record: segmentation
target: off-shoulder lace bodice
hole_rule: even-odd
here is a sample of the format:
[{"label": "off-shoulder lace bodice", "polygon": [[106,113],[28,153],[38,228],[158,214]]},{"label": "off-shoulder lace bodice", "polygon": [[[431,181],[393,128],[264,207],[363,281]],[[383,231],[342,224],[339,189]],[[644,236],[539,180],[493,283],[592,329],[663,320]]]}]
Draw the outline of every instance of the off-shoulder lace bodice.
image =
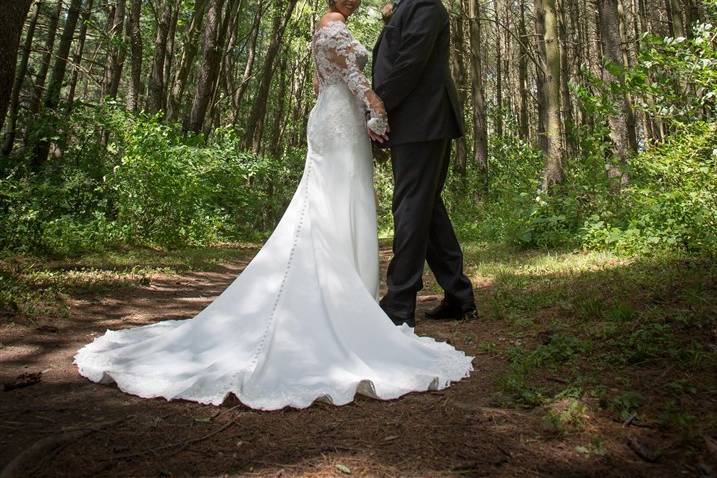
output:
[{"label": "off-shoulder lace bodice", "polygon": [[363,72],[368,60],[368,53],[365,47],[353,37],[345,23],[341,21],[335,20],[317,28],[312,41],[312,51],[315,60],[320,90],[325,85],[340,83],[345,84],[354,96],[358,98],[370,115],[368,126],[371,130],[379,134],[385,133],[387,128],[387,120],[384,106],[380,98],[373,92],[367,79]]}]

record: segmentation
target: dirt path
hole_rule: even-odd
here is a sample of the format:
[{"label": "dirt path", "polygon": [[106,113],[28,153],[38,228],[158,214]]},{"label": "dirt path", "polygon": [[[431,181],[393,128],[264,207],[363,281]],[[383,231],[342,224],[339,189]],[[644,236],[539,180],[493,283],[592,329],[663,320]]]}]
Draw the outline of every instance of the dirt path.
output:
[{"label": "dirt path", "polygon": [[[320,403],[301,411],[256,412],[231,402],[217,408],[183,401],[144,400],[120,392],[115,386],[93,384],[78,375],[71,359],[76,350],[106,329],[121,328],[170,319],[188,318],[200,311],[234,279],[246,264],[248,257],[204,271],[172,276],[155,274],[146,285],[111,290],[103,294],[79,292],[70,297],[70,315],[43,330],[18,324],[0,325],[0,382],[10,382],[22,373],[43,372],[39,384],[0,393],[0,470],[32,446],[34,451],[17,461],[16,476],[343,476],[350,472],[351,476],[646,476],[678,476],[686,464],[671,460],[657,464],[646,463],[626,443],[645,431],[617,423],[606,417],[593,417],[586,430],[571,435],[556,437],[545,431],[542,413],[501,407],[493,401],[498,381],[506,361],[480,349],[481,340],[502,341],[500,323],[480,321],[471,323],[419,323],[416,332],[446,340],[476,357],[474,375],[442,392],[412,394],[396,401],[382,402],[364,398],[341,408]],[[601,453],[580,452],[596,433],[609,438],[601,445]],[[439,297],[425,293],[420,299],[420,310],[433,306]],[[385,269],[388,252],[384,249],[381,260]]]}]

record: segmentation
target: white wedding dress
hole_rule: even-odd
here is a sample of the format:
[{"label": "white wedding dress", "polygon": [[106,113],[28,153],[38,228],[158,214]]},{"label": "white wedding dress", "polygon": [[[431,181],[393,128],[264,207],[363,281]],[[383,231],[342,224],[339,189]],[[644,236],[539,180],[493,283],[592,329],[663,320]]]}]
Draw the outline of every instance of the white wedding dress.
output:
[{"label": "white wedding dress", "polygon": [[362,72],[367,60],[366,49],[354,40],[343,22],[333,21],[317,30],[311,42],[321,88],[308,122],[308,151],[303,177],[279,225],[254,259],[220,296],[192,319],[168,321],[106,333],[78,351],[74,358],[81,374],[94,382],[115,382],[122,391],[146,398],[184,399],[218,406],[231,393],[250,408],[273,410],[288,407],[305,408],[319,398],[337,405],[350,403],[357,392],[380,399],[393,399],[410,392],[442,389],[470,374],[473,358],[445,343],[415,335],[411,327],[396,327],[377,304],[379,274],[372,159],[365,112],[370,111],[369,127],[380,132],[386,122]]}]

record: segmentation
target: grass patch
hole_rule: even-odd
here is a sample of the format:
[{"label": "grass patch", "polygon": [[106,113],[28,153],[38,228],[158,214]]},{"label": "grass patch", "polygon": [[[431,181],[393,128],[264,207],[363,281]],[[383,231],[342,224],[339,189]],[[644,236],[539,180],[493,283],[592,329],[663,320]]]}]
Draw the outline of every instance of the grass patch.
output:
[{"label": "grass patch", "polygon": [[[573,251],[523,251],[507,247],[472,243],[464,247],[468,272],[479,287],[477,296],[483,321],[498,324],[504,337],[519,336],[523,338],[518,346],[512,341],[485,340],[484,348],[505,359],[509,367],[500,381],[500,396],[521,407],[547,406],[556,402],[568,390],[581,389],[584,396],[598,397],[600,411],[617,420],[625,420],[634,415],[640,421],[691,435],[714,433],[717,416],[717,265],[708,258],[662,255],[648,258],[616,256],[608,253]],[[553,429],[565,429],[563,415],[546,414]]]}]

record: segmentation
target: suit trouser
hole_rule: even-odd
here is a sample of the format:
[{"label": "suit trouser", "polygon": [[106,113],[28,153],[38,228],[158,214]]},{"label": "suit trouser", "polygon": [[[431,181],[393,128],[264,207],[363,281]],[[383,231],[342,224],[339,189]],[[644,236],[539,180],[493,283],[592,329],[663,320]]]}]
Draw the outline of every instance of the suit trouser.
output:
[{"label": "suit trouser", "polygon": [[392,147],[392,166],[395,186],[392,207],[394,223],[393,257],[388,268],[387,280],[388,292],[381,301],[382,307],[396,317],[402,319],[409,319],[415,316],[416,294],[423,286],[422,277],[426,260],[448,300],[461,305],[473,304],[474,298],[471,282],[463,272],[463,255],[441,196],[449,166],[451,147],[451,139],[441,139],[419,143],[402,144]]}]

